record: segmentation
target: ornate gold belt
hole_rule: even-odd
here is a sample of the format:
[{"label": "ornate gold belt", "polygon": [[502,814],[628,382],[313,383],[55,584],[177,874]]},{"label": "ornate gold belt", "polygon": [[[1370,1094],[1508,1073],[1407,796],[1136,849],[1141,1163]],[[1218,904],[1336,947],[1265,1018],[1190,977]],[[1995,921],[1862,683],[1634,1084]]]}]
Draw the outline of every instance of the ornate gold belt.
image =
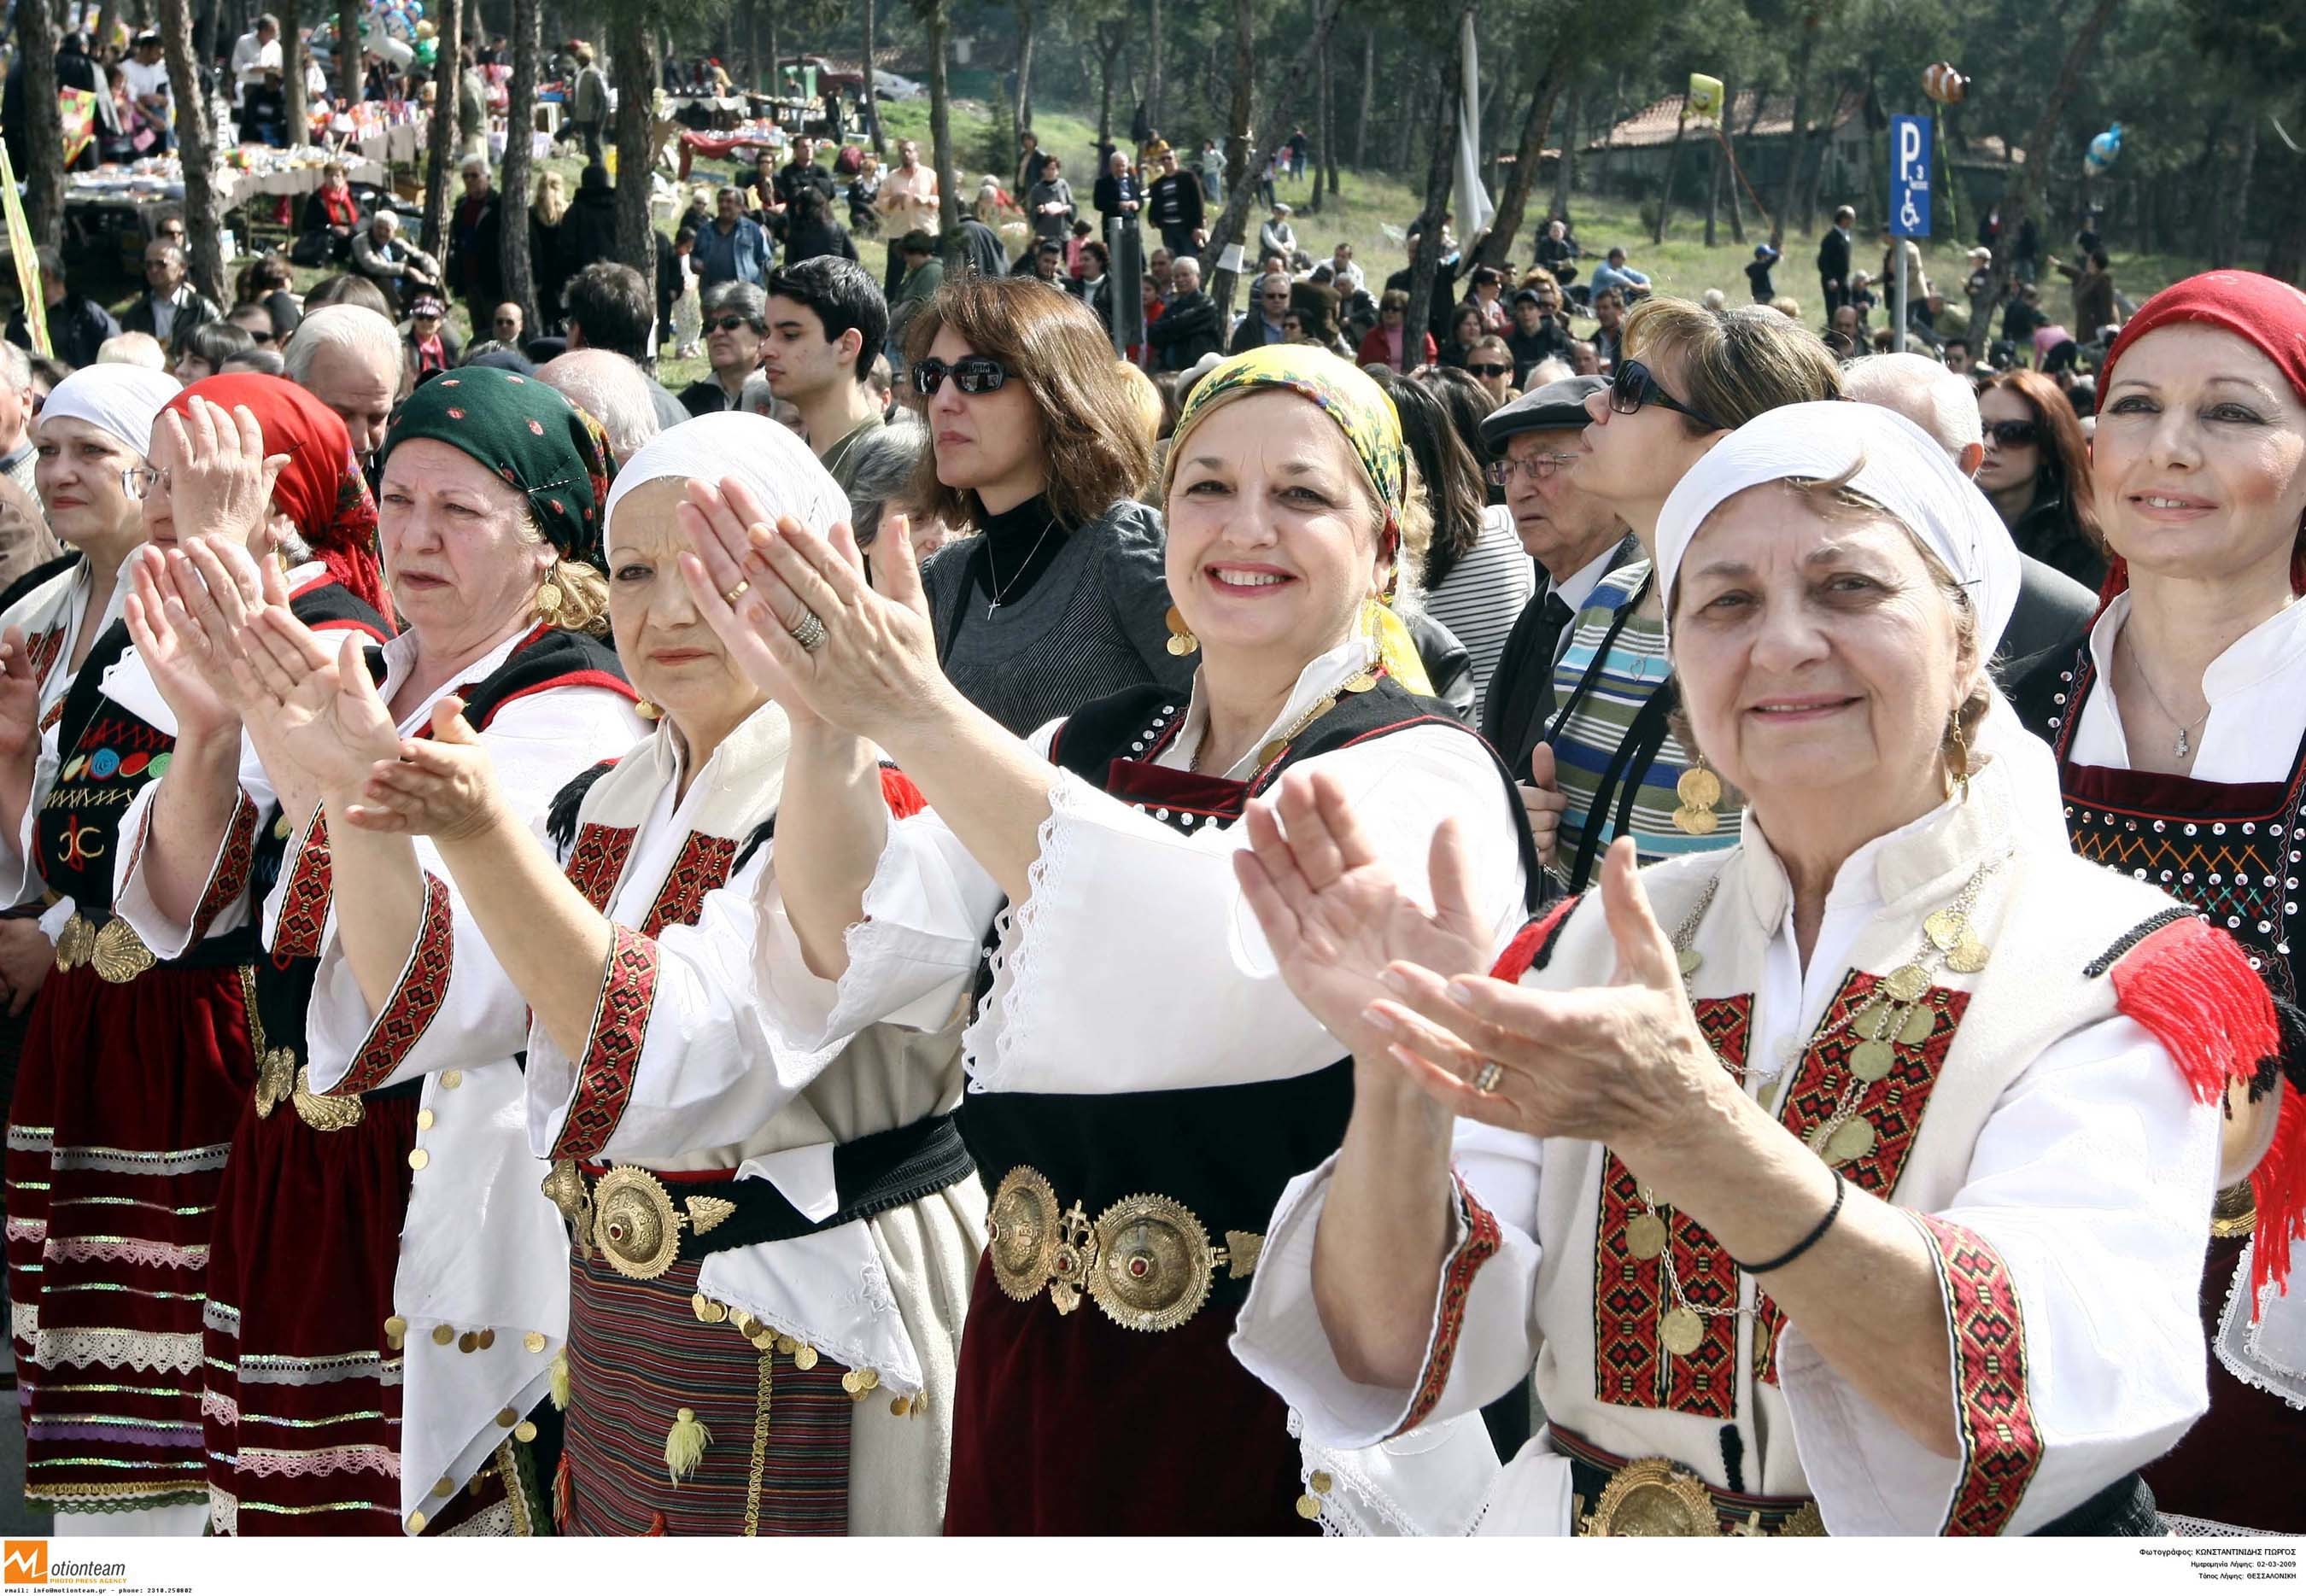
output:
[{"label": "ornate gold belt", "polygon": [[1217,1266],[1226,1266],[1230,1279],[1246,1279],[1255,1269],[1265,1238],[1257,1233],[1226,1231],[1226,1246],[1213,1246],[1200,1219],[1176,1200],[1153,1193],[1125,1197],[1091,1221],[1079,1200],[1061,1211],[1053,1185],[1041,1173],[1022,1165],[1010,1171],[995,1192],[988,1220],[988,1252],[996,1282],[1005,1295],[1028,1302],[1046,1287],[1059,1313],[1071,1313],[1085,1292],[1109,1318],[1125,1328],[1149,1332],[1173,1330],[1191,1319],[1208,1300]]},{"label": "ornate gold belt", "polygon": [[1827,1532],[1815,1500],[1806,1498],[1759,1497],[1717,1490],[1687,1466],[1660,1455],[1627,1462],[1556,1426],[1548,1432],[1557,1448],[1571,1459],[1577,1494],[1573,1510],[1576,1535],[1601,1537],[1823,1537]]},{"label": "ornate gold belt", "polygon": [[2247,1179],[2219,1191],[2215,1199],[2211,1216],[2210,1233],[2214,1239],[2228,1239],[2250,1233],[2255,1229],[2257,1216],[2253,1187]]},{"label": "ornate gold belt", "polygon": [[116,917],[108,919],[99,927],[85,916],[74,912],[57,937],[55,958],[57,969],[68,971],[90,964],[102,979],[114,984],[127,984],[155,966],[158,960],[127,921]]},{"label": "ornate gold belt", "polygon": [[691,1227],[699,1235],[715,1227],[735,1212],[737,1204],[719,1196],[690,1195],[678,1209],[666,1185],[645,1167],[619,1165],[590,1182],[574,1160],[563,1159],[553,1164],[541,1189],[570,1222],[580,1256],[589,1262],[596,1242],[610,1266],[631,1279],[653,1280],[668,1272],[678,1259],[681,1230]]}]

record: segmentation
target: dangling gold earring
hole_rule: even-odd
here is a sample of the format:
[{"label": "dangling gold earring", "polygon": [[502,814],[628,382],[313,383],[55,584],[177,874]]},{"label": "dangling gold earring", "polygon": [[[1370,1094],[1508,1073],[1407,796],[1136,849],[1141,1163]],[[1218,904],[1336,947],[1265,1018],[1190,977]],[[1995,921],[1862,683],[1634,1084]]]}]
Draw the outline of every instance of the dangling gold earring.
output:
[{"label": "dangling gold earring", "polygon": [[1957,709],[1950,725],[1949,738],[1952,749],[1952,760],[1953,772],[1962,801],[1967,803],[1969,794],[1970,762],[1969,752],[1960,722],[1960,712]]},{"label": "dangling gold earring", "polygon": [[1167,651],[1173,656],[1182,657],[1196,652],[1199,646],[1198,640],[1191,630],[1179,609],[1173,605],[1167,610],[1166,619],[1168,629],[1171,635],[1166,644]]},{"label": "dangling gold earring", "polygon": [[558,573],[558,561],[539,589],[535,600],[536,608],[541,619],[547,625],[555,624],[564,601],[563,590],[554,577]]},{"label": "dangling gold earring", "polygon": [[635,711],[641,718],[653,722],[661,719],[663,713],[662,708],[645,698],[636,700]]},{"label": "dangling gold earring", "polygon": [[1715,808],[1722,796],[1722,786],[1718,776],[1705,766],[1702,752],[1694,754],[1694,762],[1682,774],[1675,786],[1678,803],[1672,818],[1677,829],[1691,836],[1708,836],[1717,830],[1719,822]]}]

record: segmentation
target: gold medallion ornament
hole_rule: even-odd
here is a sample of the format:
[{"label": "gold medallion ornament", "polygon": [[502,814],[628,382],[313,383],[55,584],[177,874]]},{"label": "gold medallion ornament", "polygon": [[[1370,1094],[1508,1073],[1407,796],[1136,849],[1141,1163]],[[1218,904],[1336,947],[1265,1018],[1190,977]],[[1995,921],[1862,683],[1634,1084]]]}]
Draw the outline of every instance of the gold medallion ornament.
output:
[{"label": "gold medallion ornament", "polygon": [[1697,1349],[1703,1338],[1703,1324],[1700,1317],[1691,1307],[1681,1305],[1669,1310],[1661,1318],[1659,1327],[1661,1344],[1675,1356],[1686,1357]]},{"label": "gold medallion ornament", "polygon": [[96,935],[90,963],[101,978],[111,984],[128,984],[154,967],[158,960],[126,920],[116,917],[107,921]]},{"label": "gold medallion ornament", "polygon": [[1157,1194],[1135,1194],[1110,1206],[1092,1224],[1079,1201],[1060,1213],[1056,1194],[1045,1175],[1021,1165],[1005,1175],[995,1193],[988,1220],[988,1254],[999,1289],[1014,1301],[1029,1302],[1045,1288],[1060,1314],[1072,1313],[1085,1293],[1116,1324],[1150,1333],[1174,1328],[1191,1319],[1206,1302],[1219,1264],[1236,1280],[1254,1272],[1264,1241],[1257,1233],[1227,1231],[1226,1246],[1213,1246],[1204,1224],[1180,1202]]},{"label": "gold medallion ornament", "polygon": [[1677,951],[1677,962],[1679,972],[1685,981],[1703,966],[1703,955],[1695,948],[1686,948]]},{"label": "gold medallion ornament", "polygon": [[1858,1080],[1868,1082],[1878,1081],[1888,1075],[1895,1063],[1895,1051],[1888,1042],[1877,1039],[1861,1042],[1849,1054],[1849,1068]]},{"label": "gold medallion ornament", "polygon": [[73,970],[89,962],[94,952],[96,935],[95,926],[85,917],[76,913],[68,919],[59,935],[56,945],[56,966],[60,970]]},{"label": "gold medallion ornament", "polygon": [[1038,1295],[1051,1276],[1056,1251],[1058,1204],[1053,1187],[1038,1172],[1021,1166],[1010,1172],[997,1191],[988,1215],[988,1253],[998,1287],[1013,1301],[1025,1302]]},{"label": "gold medallion ornament", "polygon": [[1097,1229],[1101,1244],[1088,1279],[1091,1298],[1116,1323],[1145,1332],[1166,1331],[1190,1319],[1206,1302],[1211,1284],[1211,1248],[1208,1233],[1190,1210],[1166,1197],[1141,1193],[1124,1199],[1100,1217]]},{"label": "gold medallion ornament", "polygon": [[611,1170],[594,1186],[594,1236],[611,1266],[629,1278],[652,1280],[670,1269],[677,1256],[681,1221],[664,1186],[649,1172],[628,1165]]},{"label": "gold medallion ornament", "polygon": [[541,1185],[542,1191],[572,1226],[573,1238],[583,1261],[589,1263],[593,1254],[593,1205],[580,1172],[573,1159],[556,1160]]},{"label": "gold medallion ornament", "polygon": [[1849,1121],[1836,1129],[1827,1139],[1825,1151],[1830,1161],[1836,1164],[1845,1164],[1865,1156],[1874,1149],[1877,1136],[1870,1122],[1860,1118]]},{"label": "gold medallion ornament", "polygon": [[1963,940],[1968,931],[1967,917],[1957,910],[1948,908],[1934,911],[1924,920],[1923,931],[1931,943],[1942,952],[1950,952]]},{"label": "gold medallion ornament", "polygon": [[1173,656],[1181,658],[1198,651],[1198,641],[1183,617],[1181,610],[1174,605],[1167,610],[1166,619],[1170,635],[1166,644],[1166,651]]},{"label": "gold medallion ornament", "polygon": [[1710,1538],[1721,1535],[1712,1498],[1699,1478],[1663,1458],[1648,1458],[1627,1464],[1610,1478],[1594,1508],[1580,1525],[1580,1532],[1590,1536]]},{"label": "gold medallion ornament", "polygon": [[1959,973],[1972,974],[1983,970],[1988,960],[1989,950],[1986,944],[1966,933],[1964,938],[1947,955],[1948,968]]},{"label": "gold medallion ornament", "polygon": [[1720,824],[1715,810],[1724,790],[1718,776],[1700,762],[1685,770],[1675,785],[1678,806],[1673,815],[1674,825],[1686,834],[1695,836],[1712,835]]},{"label": "gold medallion ornament", "polygon": [[804,1371],[812,1370],[819,1361],[819,1354],[812,1345],[803,1344],[798,1346],[792,1356],[796,1367]]},{"label": "gold medallion ornament", "polygon": [[1907,963],[1892,971],[1883,983],[1883,987],[1892,1000],[1900,1004],[1916,1003],[1927,991],[1930,984],[1928,972],[1919,964]]},{"label": "gold medallion ornament", "polygon": [[1644,1261],[1655,1259],[1663,1252],[1668,1238],[1666,1224],[1654,1211],[1637,1216],[1627,1224],[1626,1250],[1635,1259]]},{"label": "gold medallion ornament", "polygon": [[1927,1042],[1935,1030],[1936,1017],[1931,1008],[1917,1006],[1909,1011],[1899,1034],[1899,1039],[1909,1047],[1918,1047]]}]

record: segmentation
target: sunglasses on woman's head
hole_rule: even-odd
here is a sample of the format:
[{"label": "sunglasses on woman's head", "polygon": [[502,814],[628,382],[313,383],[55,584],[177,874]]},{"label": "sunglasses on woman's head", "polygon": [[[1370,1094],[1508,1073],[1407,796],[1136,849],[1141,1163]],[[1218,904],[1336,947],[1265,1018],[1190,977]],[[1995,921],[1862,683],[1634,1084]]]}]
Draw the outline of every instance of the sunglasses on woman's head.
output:
[{"label": "sunglasses on woman's head", "polygon": [[1985,436],[2001,448],[2019,448],[2034,446],[2038,442],[2040,434],[2039,424],[2031,421],[2010,420],[1989,423],[1984,429]]},{"label": "sunglasses on woman's head", "polygon": [[1644,363],[1636,360],[1621,362],[1616,369],[1610,389],[1610,407],[1618,414],[1631,415],[1645,405],[1654,405],[1700,422],[1715,430],[1729,430],[1701,411],[1675,399],[1664,391]]},{"label": "sunglasses on woman's head", "polygon": [[1510,363],[1482,363],[1467,364],[1466,370],[1473,375],[1492,378],[1509,374],[1513,369]]},{"label": "sunglasses on woman's head", "polygon": [[947,376],[951,376],[962,395],[978,396],[992,393],[1001,388],[1008,374],[999,362],[989,357],[971,355],[950,363],[932,357],[916,363],[913,368],[913,385],[918,392],[931,397],[938,392]]}]

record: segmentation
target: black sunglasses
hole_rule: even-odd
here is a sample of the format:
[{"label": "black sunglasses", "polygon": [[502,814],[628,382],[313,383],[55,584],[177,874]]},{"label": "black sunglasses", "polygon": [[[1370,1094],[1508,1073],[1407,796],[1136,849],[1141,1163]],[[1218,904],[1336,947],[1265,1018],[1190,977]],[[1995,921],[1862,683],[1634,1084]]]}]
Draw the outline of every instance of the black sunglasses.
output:
[{"label": "black sunglasses", "polygon": [[2038,423],[2031,421],[2011,420],[1994,422],[1984,427],[1985,436],[2002,448],[2019,448],[2034,446],[2039,441],[2040,431]]},{"label": "black sunglasses", "polygon": [[936,395],[947,375],[951,375],[962,395],[978,396],[991,393],[1002,387],[1008,374],[999,362],[989,357],[972,355],[950,363],[932,357],[915,363],[912,374],[915,389],[925,396]]},{"label": "black sunglasses", "polygon": [[1508,374],[1514,369],[1510,363],[1469,363],[1466,370],[1474,375],[1487,377],[1496,377]]},{"label": "black sunglasses", "polygon": [[731,315],[720,317],[711,324],[712,329],[724,332],[730,331],[753,325],[749,320],[740,315]]},{"label": "black sunglasses", "polygon": [[1652,404],[1694,419],[1714,430],[1729,430],[1700,410],[1675,399],[1664,391],[1644,363],[1636,360],[1622,362],[1615,371],[1610,391],[1611,409],[1617,414],[1629,415]]}]

